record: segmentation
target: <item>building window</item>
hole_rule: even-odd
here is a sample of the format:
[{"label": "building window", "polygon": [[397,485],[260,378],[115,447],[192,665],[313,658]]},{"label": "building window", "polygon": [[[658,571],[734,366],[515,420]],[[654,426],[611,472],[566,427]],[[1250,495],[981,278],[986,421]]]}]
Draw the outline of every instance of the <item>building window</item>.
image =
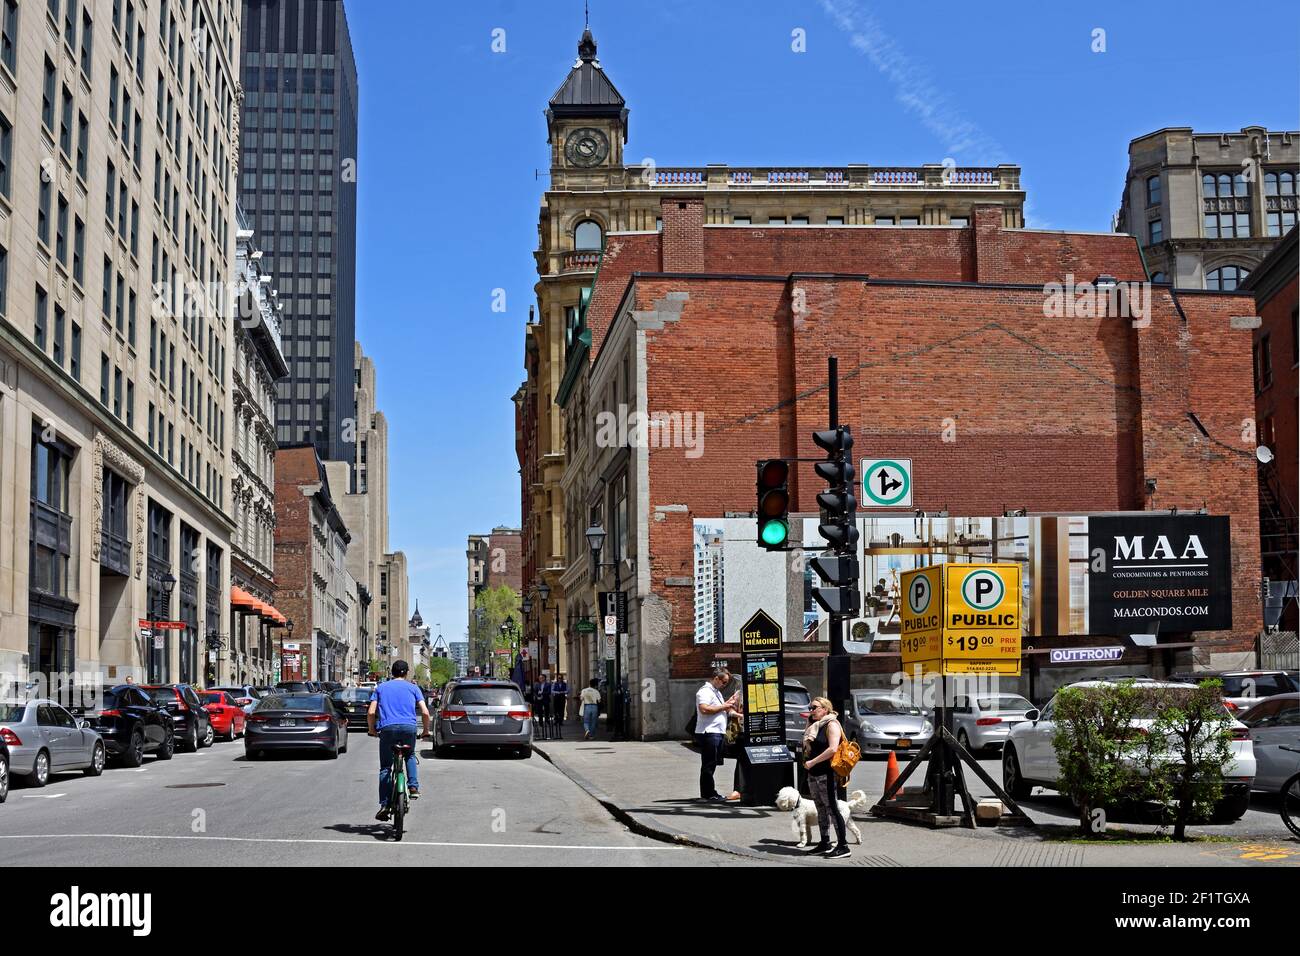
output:
[{"label": "building window", "polygon": [[896,223],[893,217],[876,217],[874,220],[875,224],[892,226]]},{"label": "building window", "polygon": [[1281,196],[1296,196],[1296,174],[1289,172],[1271,172],[1264,175],[1264,193],[1266,197]]},{"label": "building window", "polygon": [[1213,270],[1206,275],[1206,289],[1217,291],[1234,291],[1250,272],[1243,267],[1232,265]]},{"label": "building window", "polygon": [[38,348],[44,351],[46,346],[48,315],[48,299],[45,291],[37,285],[36,290],[34,335],[33,339]]},{"label": "building window", "polygon": [[577,225],[574,232],[574,249],[580,251],[599,251],[602,244],[603,233],[599,224],[590,220],[586,220]]},{"label": "building window", "polygon": [[80,382],[81,350],[81,326],[74,322],[71,326],[70,364],[69,371],[74,380]]},{"label": "building window", "polygon": [[904,226],[915,226],[919,225],[919,217],[901,217],[899,220],[899,225]]},{"label": "building window", "polygon": [[1253,351],[1256,391],[1261,392],[1272,384],[1271,353],[1270,335],[1266,332],[1253,344]]},{"label": "building window", "polygon": [[800,216],[792,216],[790,222],[794,225],[809,225],[809,217],[805,215]]},{"label": "building window", "polygon": [[0,20],[0,59],[11,73],[16,73],[16,45],[18,33],[18,0],[3,0],[2,20]]},{"label": "building window", "polygon": [[1146,178],[1146,203],[1147,207],[1157,206],[1161,204],[1162,200],[1162,189],[1161,180],[1159,175],[1154,175]]},{"label": "building window", "polygon": [[969,217],[963,216],[955,216],[949,218],[949,224],[954,226],[967,227],[969,226]]},{"label": "building window", "polygon": [[1161,219],[1157,219],[1149,221],[1149,245],[1154,245],[1163,241],[1163,223]]},{"label": "building window", "polygon": [[4,116],[0,114],[0,195],[7,197],[11,196],[12,126]]},{"label": "building window", "polygon": [[787,223],[785,217],[779,217],[769,216],[768,221],[768,225],[783,225]]},{"label": "building window", "polygon": [[47,56],[44,61],[44,78],[42,96],[42,121],[53,136],[55,125],[56,68]]},{"label": "building window", "polygon": [[826,225],[844,225],[844,216],[826,216]]},{"label": "building window", "polygon": [[48,247],[50,240],[50,228],[52,193],[51,182],[42,177],[39,192],[37,230],[38,239]]},{"label": "building window", "polygon": [[739,225],[751,225],[751,216],[733,216],[732,223]]},{"label": "building window", "polygon": [[73,516],[69,513],[71,451],[60,442],[43,440],[41,428],[34,428],[32,439],[31,485],[31,503],[32,517],[30,547],[30,589],[57,596],[68,597]]},{"label": "building window", "polygon": [[1273,237],[1279,237],[1285,235],[1296,225],[1296,211],[1273,211],[1266,214],[1268,236]]}]

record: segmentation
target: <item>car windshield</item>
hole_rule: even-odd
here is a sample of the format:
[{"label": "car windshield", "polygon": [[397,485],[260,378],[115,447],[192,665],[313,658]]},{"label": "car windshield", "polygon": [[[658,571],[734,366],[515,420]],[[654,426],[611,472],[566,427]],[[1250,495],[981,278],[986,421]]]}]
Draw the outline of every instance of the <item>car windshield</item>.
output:
[{"label": "car windshield", "polygon": [[1270,674],[1228,676],[1223,678],[1223,693],[1225,697],[1250,697],[1263,698],[1294,691],[1288,676],[1280,673]]},{"label": "car windshield", "polygon": [[860,698],[858,704],[860,715],[900,715],[919,716],[923,714],[919,708],[899,698],[885,697]]},{"label": "car windshield", "polygon": [[334,700],[349,702],[368,702],[373,693],[370,689],[351,688],[336,691],[331,695]]},{"label": "car windshield", "polygon": [[203,703],[208,704],[223,704],[226,702],[224,692],[204,692],[199,695]]},{"label": "car windshield", "polygon": [[1009,711],[1022,712],[1033,708],[1032,704],[1024,698],[1017,695],[1000,695],[996,696],[977,697],[979,711]]},{"label": "car windshield", "polygon": [[164,704],[174,703],[176,699],[176,693],[171,687],[159,687],[150,689],[147,692],[155,703]]},{"label": "car windshield", "polygon": [[0,723],[12,723],[21,722],[24,717],[26,705],[21,703],[15,704],[8,704],[0,703]]},{"label": "car windshield", "polygon": [[258,711],[285,710],[315,712],[323,712],[325,708],[325,699],[323,695],[317,694],[304,694],[281,693],[270,695],[261,699],[254,710]]},{"label": "car windshield", "polygon": [[458,687],[452,696],[450,703],[465,706],[510,706],[523,704],[523,699],[519,692],[512,687]]},{"label": "car windshield", "polygon": [[811,701],[809,693],[805,690],[787,688],[783,692],[783,700],[786,705],[796,706],[805,710]]}]

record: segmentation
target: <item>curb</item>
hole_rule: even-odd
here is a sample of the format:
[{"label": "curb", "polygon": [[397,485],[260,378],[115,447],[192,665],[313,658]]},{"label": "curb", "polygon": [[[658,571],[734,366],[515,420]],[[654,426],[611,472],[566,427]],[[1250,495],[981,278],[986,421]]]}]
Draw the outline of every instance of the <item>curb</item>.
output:
[{"label": "curb", "polygon": [[725,853],[767,863],[787,863],[793,865],[813,865],[813,861],[805,861],[799,858],[789,859],[761,854],[738,846],[693,835],[657,821],[653,826],[644,822],[631,812],[621,807],[609,796],[580,774],[555,759],[534,742],[533,749],[544,759],[598,802],[614,817],[635,833],[662,842]]}]

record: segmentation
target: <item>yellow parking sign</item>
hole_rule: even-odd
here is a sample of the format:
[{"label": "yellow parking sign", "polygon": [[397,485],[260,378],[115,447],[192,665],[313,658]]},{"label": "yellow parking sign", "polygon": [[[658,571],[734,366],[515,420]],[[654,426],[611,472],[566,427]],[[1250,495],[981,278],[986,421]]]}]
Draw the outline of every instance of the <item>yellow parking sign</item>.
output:
[{"label": "yellow parking sign", "polygon": [[969,564],[947,563],[904,573],[901,577],[900,646],[904,671],[923,674],[999,674],[1017,677],[1021,671],[1020,565],[1016,564]]},{"label": "yellow parking sign", "polygon": [[935,668],[941,655],[942,607],[942,565],[904,572],[901,576],[900,645],[904,670],[913,671],[919,664],[923,673],[937,672]]}]

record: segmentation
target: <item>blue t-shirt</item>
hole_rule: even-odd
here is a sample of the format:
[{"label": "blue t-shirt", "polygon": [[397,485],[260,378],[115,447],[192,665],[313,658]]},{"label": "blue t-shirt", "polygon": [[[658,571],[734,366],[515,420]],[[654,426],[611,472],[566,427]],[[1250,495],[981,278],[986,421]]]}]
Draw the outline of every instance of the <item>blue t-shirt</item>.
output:
[{"label": "blue t-shirt", "polygon": [[418,704],[424,700],[424,695],[418,686],[406,680],[400,679],[393,679],[379,684],[374,691],[374,698],[377,702],[377,730],[394,725],[417,726]]}]

